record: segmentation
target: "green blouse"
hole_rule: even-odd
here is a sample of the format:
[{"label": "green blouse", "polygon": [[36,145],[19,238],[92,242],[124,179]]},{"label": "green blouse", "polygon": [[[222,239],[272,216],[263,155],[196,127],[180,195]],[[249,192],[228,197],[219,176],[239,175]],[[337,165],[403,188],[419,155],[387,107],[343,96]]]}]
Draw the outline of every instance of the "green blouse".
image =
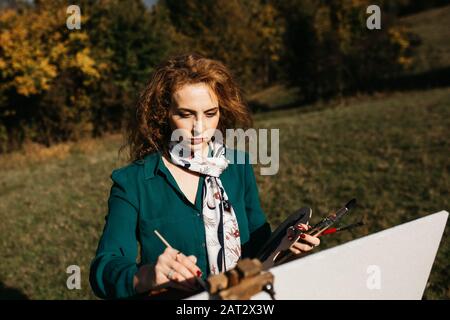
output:
[{"label": "green blouse", "polygon": [[[96,254],[91,264],[90,273],[90,283],[95,294],[101,298],[126,298],[136,295],[133,285],[133,277],[141,264],[154,264],[166,248],[154,232],[155,228],[176,249],[187,255],[195,255],[204,279],[209,275],[202,210],[202,190],[205,176],[200,176],[196,197],[195,206],[186,198],[162,160],[160,152],[155,152],[122,168],[113,171],[111,177],[113,184],[110,191],[106,221]],[[233,162],[222,172],[220,178],[235,212],[239,226],[242,249],[242,257],[254,257],[258,251],[271,234],[270,226],[261,208],[254,173],[247,153],[226,148],[226,157]],[[245,164],[237,164],[239,158],[245,160]],[[140,243],[140,252],[137,248]]]}]

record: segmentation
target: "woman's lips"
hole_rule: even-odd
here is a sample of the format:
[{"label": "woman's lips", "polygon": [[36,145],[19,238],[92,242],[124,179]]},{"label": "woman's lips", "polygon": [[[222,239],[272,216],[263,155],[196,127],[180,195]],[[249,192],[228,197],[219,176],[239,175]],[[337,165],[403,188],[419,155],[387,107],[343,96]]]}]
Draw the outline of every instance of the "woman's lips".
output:
[{"label": "woman's lips", "polygon": [[203,138],[191,138],[191,143],[194,144],[198,144],[202,143],[205,139]]}]

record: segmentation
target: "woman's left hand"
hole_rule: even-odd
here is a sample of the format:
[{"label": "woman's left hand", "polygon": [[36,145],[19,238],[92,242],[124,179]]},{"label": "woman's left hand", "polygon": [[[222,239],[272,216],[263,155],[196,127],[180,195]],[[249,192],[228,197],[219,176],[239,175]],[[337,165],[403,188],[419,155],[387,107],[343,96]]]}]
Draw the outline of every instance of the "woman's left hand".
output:
[{"label": "woman's left hand", "polygon": [[[297,255],[298,254],[304,253],[312,250],[312,249],[320,244],[320,239],[307,234],[302,234],[299,240],[293,244],[291,248],[290,247],[290,251]],[[305,224],[300,224],[299,226],[301,231],[306,231],[311,227]]]}]

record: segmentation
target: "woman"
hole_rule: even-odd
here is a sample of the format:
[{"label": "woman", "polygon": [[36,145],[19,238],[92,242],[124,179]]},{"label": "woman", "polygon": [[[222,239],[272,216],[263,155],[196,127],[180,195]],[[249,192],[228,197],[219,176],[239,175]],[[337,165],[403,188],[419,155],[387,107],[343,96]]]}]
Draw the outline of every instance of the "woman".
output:
[{"label": "woman", "polygon": [[[94,292],[101,298],[120,298],[129,297],[162,286],[195,291],[197,283],[195,277],[206,279],[207,275],[223,272],[234,267],[239,258],[254,256],[271,234],[270,227],[261,208],[254,173],[245,152],[243,164],[235,163],[240,156],[238,151],[227,148],[219,138],[225,135],[225,129],[248,128],[251,124],[251,117],[242,100],[240,92],[226,67],[219,62],[193,54],[176,57],[159,66],[141,95],[137,106],[135,122],[129,126],[128,144],[130,152],[131,164],[113,171],[111,177],[113,182],[108,203],[109,210],[96,255],[91,265],[90,280]],[[296,243],[292,250],[296,254],[311,250],[320,240],[307,235],[303,243]],[[155,230],[166,239],[171,246],[167,248],[156,234]],[[140,258],[138,263],[138,242],[140,246]]]}]

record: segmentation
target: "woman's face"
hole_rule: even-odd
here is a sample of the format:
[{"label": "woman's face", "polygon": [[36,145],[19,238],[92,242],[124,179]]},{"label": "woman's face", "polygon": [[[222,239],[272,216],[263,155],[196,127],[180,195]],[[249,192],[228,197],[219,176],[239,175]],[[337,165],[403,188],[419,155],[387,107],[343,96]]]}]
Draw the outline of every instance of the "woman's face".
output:
[{"label": "woman's face", "polygon": [[198,83],[194,84],[188,84],[183,86],[173,93],[173,104],[170,111],[170,122],[172,130],[181,129],[183,140],[189,141],[192,149],[197,150],[206,147],[218,125],[220,114],[218,100],[214,92],[210,89],[208,85],[204,83]]}]

